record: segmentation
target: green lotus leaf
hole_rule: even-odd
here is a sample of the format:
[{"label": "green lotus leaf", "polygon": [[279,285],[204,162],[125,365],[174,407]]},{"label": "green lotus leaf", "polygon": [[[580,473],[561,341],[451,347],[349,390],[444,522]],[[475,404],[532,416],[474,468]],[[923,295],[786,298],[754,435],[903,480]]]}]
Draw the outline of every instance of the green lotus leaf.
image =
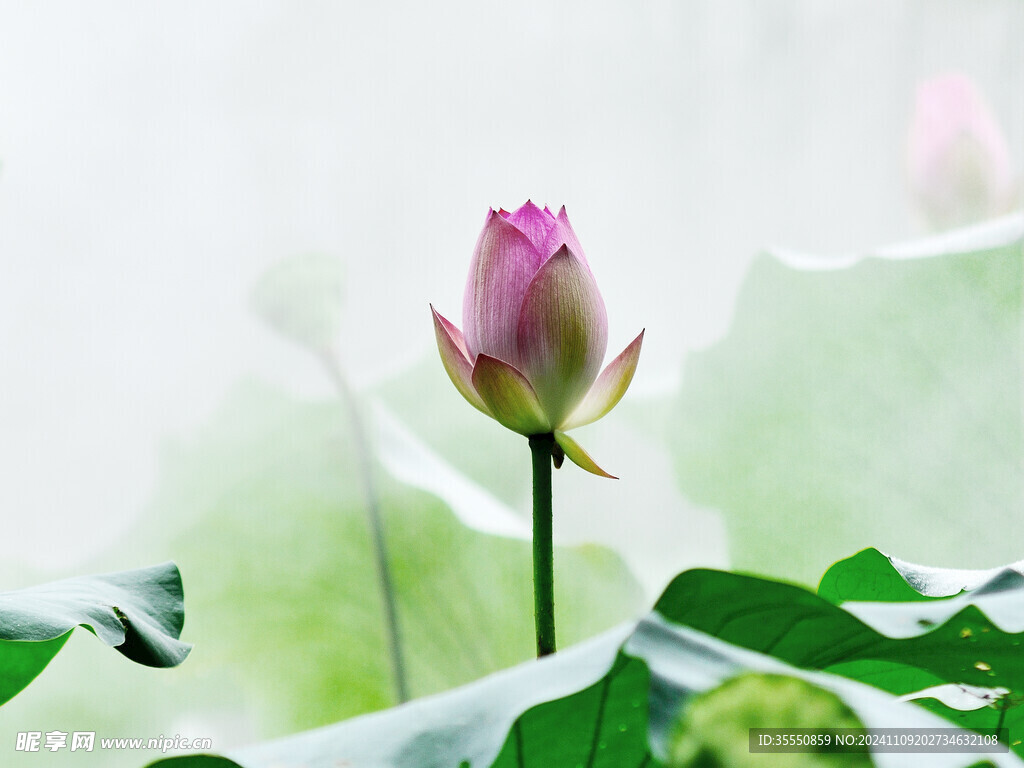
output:
[{"label": "green lotus leaf", "polygon": [[132,661],[150,667],[172,667],[182,663],[192,646],[179,640],[184,620],[182,581],[178,569],[173,563],[167,563],[142,569],[99,575],[76,577],[0,594],[0,704],[11,699],[40,674],[64,645],[75,627],[82,626]]}]

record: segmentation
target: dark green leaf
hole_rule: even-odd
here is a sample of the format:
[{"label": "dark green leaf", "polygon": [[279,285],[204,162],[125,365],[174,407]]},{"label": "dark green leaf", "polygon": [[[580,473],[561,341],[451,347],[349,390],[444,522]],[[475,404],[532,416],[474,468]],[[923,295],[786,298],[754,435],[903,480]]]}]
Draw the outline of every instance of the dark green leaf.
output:
[{"label": "dark green leaf", "polygon": [[[786,664],[770,656],[743,649],[687,627],[674,624],[656,612],[643,620],[624,647],[625,653],[644,660],[649,667],[652,681],[650,718],[651,744],[655,754],[666,754],[680,717],[686,717],[687,708],[699,693],[720,685],[741,674],[752,671],[799,678],[837,695],[868,728],[945,728],[950,724],[915,706],[901,702],[881,691],[837,675],[806,671]],[[966,754],[928,754],[926,763],[929,768],[964,768],[978,763],[978,756]],[[878,768],[904,768],[921,763],[908,762],[909,755],[897,753],[876,753],[871,756]],[[991,756],[991,761],[998,766],[1024,766],[1018,755],[1008,753]],[[775,723],[785,717],[779,713]]]},{"label": "dark green leaf", "polygon": [[[869,549],[833,565],[822,579],[819,594],[836,603],[849,600],[895,601],[899,599],[918,600],[934,600],[966,590],[975,590],[994,580],[1006,569],[975,571],[939,568],[910,564]],[[999,683],[991,682],[971,695],[962,695],[974,708],[956,709],[931,696],[913,699],[920,705],[965,728],[977,729],[1008,727],[1014,749],[1021,749],[1021,740],[1013,735],[1024,731],[1024,694],[1019,690],[1009,691],[999,688]],[[905,694],[938,686],[949,687],[949,681],[917,667],[889,662],[862,660],[831,665],[830,671],[875,685],[895,693]],[[1017,648],[1017,637],[1010,639],[1011,648]],[[1018,569],[1019,563],[1008,568]]]},{"label": "dark green leaf", "polygon": [[71,635],[70,631],[52,640],[32,642],[12,641],[0,641],[0,703],[8,701],[20,692],[47,666],[50,661],[60,650]]},{"label": "dark green leaf", "polygon": [[818,595],[837,605],[848,600],[896,602],[921,601],[930,599],[909,585],[893,566],[892,560],[873,548],[868,548],[835,564],[827,570],[818,586]]},{"label": "dark green leaf", "polygon": [[977,589],[1006,570],[1020,572],[1024,561],[998,568],[983,570],[954,569],[917,565],[884,555],[871,547],[836,563],[825,573],[817,593],[835,604],[846,600],[891,602],[938,599]]},{"label": "dark green leaf", "polygon": [[591,768],[616,768],[646,765],[653,767],[647,741],[648,714],[646,692],[650,683],[646,664],[620,655],[607,674],[597,683],[575,694],[533,707],[518,718],[492,768],[519,768],[532,765],[571,766],[579,765]]},{"label": "dark green leaf", "polygon": [[169,667],[182,663],[192,646],[179,640],[184,620],[183,593],[180,575],[176,565],[169,563],[131,571],[73,578],[0,594],[0,703],[12,698],[38,675],[60,649],[74,628],[81,625],[134,662],[153,667]]},{"label": "dark green leaf", "polygon": [[769,654],[800,667],[819,669],[858,660],[893,662],[930,672],[943,681],[1024,690],[1024,657],[1018,649],[1024,636],[1024,576],[1007,571],[976,592],[944,600],[892,604],[845,602],[841,608],[798,586],[716,571],[691,570],[676,578],[655,607],[668,618],[746,648]]},{"label": "dark green leaf", "polygon": [[[676,578],[658,602],[656,611],[640,622],[616,655],[625,631],[607,635],[542,660],[530,662],[445,694],[411,702],[405,706],[231,753],[231,758],[245,768],[266,768],[291,761],[315,768],[344,764],[382,768],[527,768],[531,766],[656,766],[666,753],[669,735],[697,696],[747,671],[795,677],[836,694],[866,727],[948,727],[948,722],[874,687],[828,672],[843,666],[853,672],[857,661],[882,665],[874,669],[894,676],[902,669],[930,674],[930,680],[946,681],[963,677],[965,661],[981,650],[1001,665],[997,680],[1015,682],[1024,665],[1010,650],[1016,637],[986,619],[978,605],[1009,623],[1014,615],[1008,604],[1021,601],[1024,593],[1001,577],[977,592],[946,600],[885,604],[888,614],[862,610],[877,603],[846,603],[841,608],[798,586],[713,571],[690,571]],[[977,755],[929,755],[930,768],[964,768],[978,763]],[[885,635],[925,614],[937,623],[933,631],[918,628],[912,636]],[[902,754],[877,754],[874,764],[887,768],[907,765]],[[1024,763],[1013,753],[994,756],[994,765],[1021,767]],[[966,625],[978,629],[977,641],[953,633]],[[988,681],[987,671],[971,667],[967,674]],[[849,611],[864,612],[864,622]]]}]

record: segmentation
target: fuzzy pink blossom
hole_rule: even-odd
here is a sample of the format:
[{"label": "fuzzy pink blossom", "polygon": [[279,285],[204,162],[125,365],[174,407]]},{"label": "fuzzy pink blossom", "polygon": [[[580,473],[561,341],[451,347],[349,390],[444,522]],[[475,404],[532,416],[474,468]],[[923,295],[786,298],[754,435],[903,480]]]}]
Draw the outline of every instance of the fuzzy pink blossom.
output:
[{"label": "fuzzy pink blossom", "polygon": [[970,79],[961,74],[947,74],[927,80],[918,86],[909,139],[909,177],[913,194],[928,221],[933,227],[942,228],[966,224],[1005,212],[1011,207],[1014,194],[1014,181],[1007,139],[989,105]]}]

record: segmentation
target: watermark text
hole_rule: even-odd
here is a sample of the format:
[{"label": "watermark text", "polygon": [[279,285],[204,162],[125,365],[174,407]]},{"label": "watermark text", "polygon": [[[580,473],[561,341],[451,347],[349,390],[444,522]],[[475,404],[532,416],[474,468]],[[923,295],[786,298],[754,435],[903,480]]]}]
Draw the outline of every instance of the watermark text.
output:
[{"label": "watermark text", "polygon": [[211,750],[214,742],[210,737],[187,738],[177,734],[172,737],[162,735],[150,738],[130,737],[98,737],[94,731],[77,731],[67,732],[55,730],[46,732],[40,731],[32,731],[18,732],[15,740],[15,751],[30,752],[50,751],[55,752],[66,749],[71,752],[80,751],[91,752],[97,749],[102,750],[151,750],[163,752],[182,750]]}]

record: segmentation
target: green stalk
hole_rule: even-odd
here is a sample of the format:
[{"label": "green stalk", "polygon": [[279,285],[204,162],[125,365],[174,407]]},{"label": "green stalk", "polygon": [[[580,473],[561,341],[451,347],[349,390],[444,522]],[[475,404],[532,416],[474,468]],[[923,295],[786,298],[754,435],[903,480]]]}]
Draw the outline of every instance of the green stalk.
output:
[{"label": "green stalk", "polygon": [[551,489],[553,434],[530,435],[529,441],[532,457],[533,479],[533,560],[536,638],[538,659],[556,651],[554,613],[552,517],[552,493]]},{"label": "green stalk", "polygon": [[379,588],[383,605],[396,699],[399,704],[409,700],[403,648],[395,595],[389,564],[383,519],[371,461],[370,447],[356,400],[335,354],[325,350],[320,356],[348,411],[354,440],[370,531],[374,550]]}]

